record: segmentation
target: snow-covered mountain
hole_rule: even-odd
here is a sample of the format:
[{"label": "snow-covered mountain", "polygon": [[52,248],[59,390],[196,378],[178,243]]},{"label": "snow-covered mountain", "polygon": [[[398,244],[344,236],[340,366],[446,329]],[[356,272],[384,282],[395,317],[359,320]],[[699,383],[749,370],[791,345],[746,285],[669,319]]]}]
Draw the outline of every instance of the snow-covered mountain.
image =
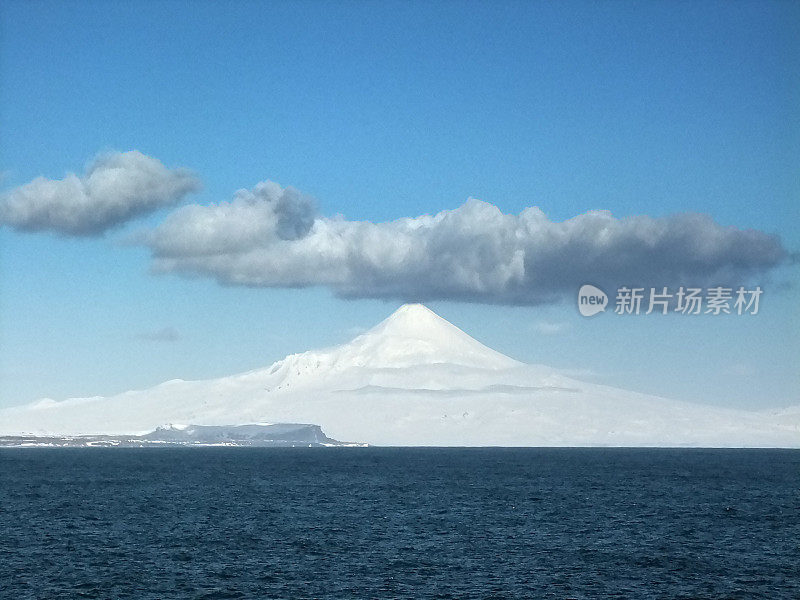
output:
[{"label": "snow-covered mountain", "polygon": [[420,304],[404,305],[377,326],[348,343],[330,349],[290,355],[268,367],[220,379],[201,381],[171,380],[148,390],[128,392],[111,397],[76,398],[63,401],[42,400],[30,405],[0,410],[0,434],[117,434],[146,432],[166,423],[190,423],[198,425],[222,425],[293,422],[318,424],[333,438],[383,445],[473,445],[562,446],[571,445],[662,446],[800,446],[800,412],[791,409],[773,413],[742,411],[674,401],[576,380],[551,368],[521,363],[485,346]]}]

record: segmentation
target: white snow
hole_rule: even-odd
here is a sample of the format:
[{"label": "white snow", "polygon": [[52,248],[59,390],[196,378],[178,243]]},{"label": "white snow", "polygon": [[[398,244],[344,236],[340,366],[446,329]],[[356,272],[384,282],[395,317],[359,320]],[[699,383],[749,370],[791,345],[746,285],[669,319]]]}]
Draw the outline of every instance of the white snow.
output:
[{"label": "white snow", "polygon": [[265,368],[215,380],[199,381],[172,380],[147,390],[126,392],[117,396],[34,402],[30,405],[0,410],[0,434],[112,434],[148,432],[164,424],[227,425],[239,423],[316,423],[333,439],[382,445],[649,446],[747,446],[800,447],[800,408],[766,412],[744,411],[674,401],[581,381],[548,367],[521,363],[485,346],[420,304],[403,306],[371,330],[338,347],[292,355]]}]

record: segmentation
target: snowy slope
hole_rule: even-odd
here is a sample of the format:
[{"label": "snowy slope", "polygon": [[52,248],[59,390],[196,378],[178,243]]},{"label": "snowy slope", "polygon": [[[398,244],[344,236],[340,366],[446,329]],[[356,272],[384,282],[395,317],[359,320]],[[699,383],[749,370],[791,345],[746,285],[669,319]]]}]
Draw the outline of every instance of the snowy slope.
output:
[{"label": "snowy slope", "polygon": [[521,363],[484,346],[422,305],[405,305],[377,326],[346,344],[326,350],[291,355],[266,368],[224,378],[205,381],[173,380],[147,390],[127,392],[116,396],[74,399],[57,402],[48,399],[29,405],[0,411],[0,434],[34,433],[38,434],[143,433],[167,423],[190,423],[200,425],[291,422],[317,423],[333,438],[387,445],[512,445],[535,446],[592,445],[681,446],[800,446],[800,422],[797,409],[770,413],[731,410],[673,401],[575,380],[549,368]]}]

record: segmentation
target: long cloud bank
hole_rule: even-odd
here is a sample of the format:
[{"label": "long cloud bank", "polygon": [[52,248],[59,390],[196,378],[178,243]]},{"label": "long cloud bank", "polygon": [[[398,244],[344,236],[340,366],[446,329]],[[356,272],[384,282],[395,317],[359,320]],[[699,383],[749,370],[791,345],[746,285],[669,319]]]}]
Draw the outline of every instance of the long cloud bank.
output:
[{"label": "long cloud bank", "polygon": [[660,286],[740,284],[762,275],[789,258],[778,237],[755,230],[721,226],[705,215],[685,214],[656,218],[645,216],[616,219],[607,211],[591,211],[562,222],[553,222],[537,207],[524,209],[519,215],[503,214],[496,206],[473,199],[453,210],[383,223],[351,221],[317,215],[312,201],[296,190],[267,182],[237,193],[231,201],[208,206],[192,205],[177,209],[145,239],[153,254],[153,269],[157,272],[211,277],[223,284],[268,287],[327,286],[339,296],[425,301],[443,299],[503,304],[537,304],[555,301],[572,294],[585,282],[613,288],[622,285]]},{"label": "long cloud bank", "polygon": [[82,177],[70,172],[64,179],[58,180],[39,177],[0,196],[0,223],[25,232],[50,231],[65,236],[98,236],[110,229],[164,207],[176,204],[187,194],[198,189],[200,184],[196,176],[186,169],[169,169],[156,159],[135,151],[115,152],[102,155],[95,159]]}]

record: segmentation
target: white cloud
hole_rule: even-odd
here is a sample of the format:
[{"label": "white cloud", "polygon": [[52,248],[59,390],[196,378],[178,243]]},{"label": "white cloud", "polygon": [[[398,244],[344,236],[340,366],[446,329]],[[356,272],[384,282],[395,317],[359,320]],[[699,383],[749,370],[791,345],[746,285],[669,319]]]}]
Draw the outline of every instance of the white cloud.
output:
[{"label": "white cloud", "polygon": [[240,191],[233,201],[210,206],[188,206],[177,210],[146,239],[153,252],[155,271],[212,277],[223,284],[271,287],[327,286],[341,297],[392,298],[410,302],[443,299],[506,304],[538,304],[572,296],[581,284],[588,282],[611,289],[620,285],[664,286],[736,283],[758,276],[786,260],[788,255],[778,238],[760,231],[721,226],[705,215],[683,214],[658,218],[643,216],[618,219],[605,211],[590,211],[563,222],[551,222],[538,207],[527,208],[518,215],[504,214],[494,205],[472,199],[454,210],[381,223],[315,216],[311,202],[295,190],[267,182],[250,191]]},{"label": "white cloud", "polygon": [[568,324],[560,322],[539,321],[534,323],[533,327],[536,332],[543,335],[556,335],[563,332],[568,328]]},{"label": "white cloud", "polygon": [[747,377],[749,378],[757,376],[757,371],[753,365],[744,363],[735,363],[729,365],[726,369],[728,374],[732,376],[743,377]]},{"label": "white cloud", "polygon": [[4,193],[0,198],[0,222],[21,231],[52,231],[65,236],[88,236],[99,235],[111,228],[169,205],[174,205],[187,194],[199,188],[199,179],[186,169],[168,169],[160,161],[134,150],[122,153],[116,152],[98,156],[81,177],[71,172],[64,179],[56,180],[39,177],[26,184]]}]

